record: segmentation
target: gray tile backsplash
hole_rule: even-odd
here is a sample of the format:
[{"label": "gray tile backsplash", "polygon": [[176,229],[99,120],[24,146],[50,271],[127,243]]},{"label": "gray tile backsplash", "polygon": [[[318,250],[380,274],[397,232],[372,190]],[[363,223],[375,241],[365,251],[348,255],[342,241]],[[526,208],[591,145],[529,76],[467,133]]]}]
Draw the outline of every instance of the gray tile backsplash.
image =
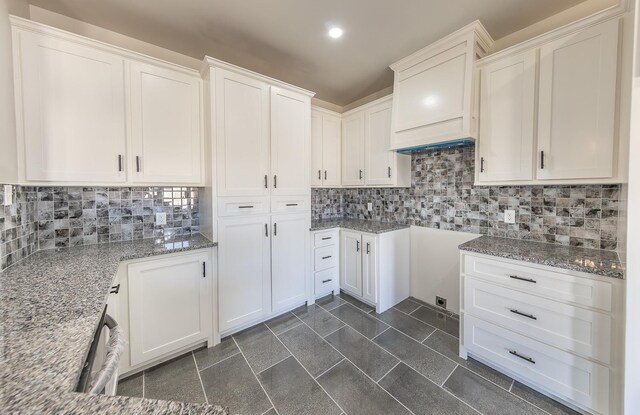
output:
[{"label": "gray tile backsplash", "polygon": [[[474,186],[474,145],[462,148],[438,150],[412,156],[412,184],[410,188],[335,189],[312,189],[312,211],[313,219],[337,218],[341,217],[387,221],[395,221],[406,224],[519,239],[526,239],[568,245],[615,250],[617,246],[618,213],[620,201],[620,185],[530,186]],[[516,210],[516,224],[506,224],[503,220],[504,209]],[[372,212],[366,209],[369,202],[373,204]]]},{"label": "gray tile backsplash", "polygon": [[[169,236],[199,232],[199,209],[198,188],[186,187],[34,187],[14,186],[15,204],[5,207],[0,215],[1,259],[1,270],[39,249],[46,249],[157,237]],[[155,213],[166,212],[166,225],[157,225],[155,218]]]}]

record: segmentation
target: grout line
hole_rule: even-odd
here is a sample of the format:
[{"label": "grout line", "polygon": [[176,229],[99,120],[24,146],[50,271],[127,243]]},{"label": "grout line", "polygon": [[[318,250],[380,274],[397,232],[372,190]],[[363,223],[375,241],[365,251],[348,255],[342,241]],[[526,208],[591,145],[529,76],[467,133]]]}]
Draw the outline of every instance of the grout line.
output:
[{"label": "grout line", "polygon": [[379,384],[380,381],[385,377],[394,369],[400,364],[403,363],[404,365],[404,362],[402,360],[398,359],[398,362],[388,371],[382,376],[380,378],[376,383]]},{"label": "grout line", "polygon": [[274,363],[266,368],[261,370],[258,372],[255,373],[258,374],[262,373],[267,370],[273,367],[282,362],[292,356],[290,355]]},{"label": "grout line", "polygon": [[510,391],[512,391],[515,381],[516,380],[512,380],[512,382],[508,390],[511,394],[512,392]]},{"label": "grout line", "polygon": [[[406,313],[393,307],[396,310],[407,316],[412,318],[432,328],[437,329],[437,327],[433,326],[433,325],[422,320],[416,317],[409,313]],[[420,306],[420,307],[412,312],[412,313],[416,311],[423,306]]]},{"label": "grout line", "polygon": [[386,328],[381,332],[369,340],[371,340],[372,341],[379,336],[387,331],[392,327],[390,326]]},{"label": "grout line", "polygon": [[199,371],[203,371],[221,363],[241,353],[239,352],[241,351],[237,350],[239,351],[219,361],[214,363],[207,366],[205,366]]},{"label": "grout line", "polygon": [[209,404],[208,398],[206,392],[198,367],[197,361],[196,361],[194,352],[192,351],[191,353],[193,358],[196,370],[201,386],[205,400],[206,403]]},{"label": "grout line", "polygon": [[343,356],[342,359],[333,365],[329,368],[324,371],[315,377],[315,379],[317,379],[332,369],[345,360],[345,359]]},{"label": "grout line", "polygon": [[[344,322],[336,317],[337,320],[343,324],[342,326],[337,329],[334,330],[324,336],[319,336],[324,339],[329,336],[335,333],[340,330],[346,326],[348,326]],[[313,330],[309,325],[306,326],[308,326]],[[320,334],[316,333],[317,334],[319,335]],[[315,333],[315,330],[314,331]]]},{"label": "grout line", "polygon": [[[260,381],[257,376],[257,375],[251,366],[246,358],[246,357],[239,346],[234,336],[231,336],[232,339],[240,351],[240,353],[244,359],[250,369],[254,375],[255,378],[267,398],[271,404],[276,414],[280,414],[279,413],[273,402]],[[268,328],[265,323],[261,323],[259,324],[264,324],[264,326]]]},{"label": "grout line", "polygon": [[438,330],[437,328],[434,330],[425,337],[425,339],[424,339],[419,343],[424,344],[425,341]]},{"label": "grout line", "polygon": [[293,326],[287,328],[283,331],[278,333],[279,334],[275,334],[273,331],[274,335],[279,336],[295,328],[299,327],[302,323],[302,321],[296,316],[295,316],[299,321]]},{"label": "grout line", "polygon": [[452,375],[455,371],[455,370],[461,365],[457,364],[456,365],[451,372],[442,383],[440,386],[440,387],[444,389],[444,385],[446,382]]},{"label": "grout line", "polygon": [[276,409],[273,407],[271,408],[270,408],[266,411],[263,413],[261,414],[264,415],[271,411],[271,409],[275,409],[274,410]]},{"label": "grout line", "polygon": [[145,372],[143,369],[142,374],[142,398],[146,397],[145,396]]}]

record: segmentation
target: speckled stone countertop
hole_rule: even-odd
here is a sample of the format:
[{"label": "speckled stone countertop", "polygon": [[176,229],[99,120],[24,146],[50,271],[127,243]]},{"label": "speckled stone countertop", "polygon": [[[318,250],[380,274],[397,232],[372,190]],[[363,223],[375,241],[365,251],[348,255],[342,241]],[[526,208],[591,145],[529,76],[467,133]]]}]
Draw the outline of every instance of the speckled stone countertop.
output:
[{"label": "speckled stone countertop", "polygon": [[200,234],[165,239],[151,239],[40,251],[0,273],[0,340],[2,347],[1,363],[0,408],[1,413],[98,413],[121,414],[154,413],[176,414],[189,413],[225,414],[225,409],[214,405],[201,405],[136,398],[95,396],[74,392],[96,328],[108,296],[108,292],[121,261],[184,251],[213,247],[214,243]]},{"label": "speckled stone countertop", "polygon": [[365,220],[353,219],[325,219],[323,220],[313,220],[311,226],[310,231],[313,231],[336,228],[343,228],[367,233],[378,234],[402,229],[409,228],[409,225],[405,225],[393,222],[386,222]]},{"label": "speckled stone countertop", "polygon": [[560,245],[540,242],[486,236],[482,236],[458,246],[460,250],[495,256],[505,258],[577,271],[608,277],[620,279],[624,278],[624,267],[616,252],[602,250]]}]

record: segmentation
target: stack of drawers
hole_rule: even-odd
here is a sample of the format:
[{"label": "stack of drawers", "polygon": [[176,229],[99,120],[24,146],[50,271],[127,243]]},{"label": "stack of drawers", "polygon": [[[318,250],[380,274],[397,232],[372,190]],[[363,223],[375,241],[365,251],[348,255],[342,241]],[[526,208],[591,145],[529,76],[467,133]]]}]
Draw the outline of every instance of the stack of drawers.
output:
[{"label": "stack of drawers", "polygon": [[460,354],[463,358],[468,353],[525,382],[576,407],[598,414],[617,413],[611,404],[616,393],[612,387],[617,365],[616,337],[620,336],[616,316],[617,280],[602,278],[588,274],[529,264],[523,262],[463,252],[461,265],[462,309],[462,330]]},{"label": "stack of drawers", "polygon": [[339,293],[339,229],[332,229],[313,232],[314,253],[313,258],[315,293],[316,298],[332,293]]}]

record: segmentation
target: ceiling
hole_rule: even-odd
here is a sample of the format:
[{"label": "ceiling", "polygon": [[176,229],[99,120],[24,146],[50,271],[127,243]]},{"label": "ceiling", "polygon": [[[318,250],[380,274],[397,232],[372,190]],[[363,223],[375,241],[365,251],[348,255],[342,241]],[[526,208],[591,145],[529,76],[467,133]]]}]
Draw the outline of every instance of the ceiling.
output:
[{"label": "ceiling", "polygon": [[[392,85],[393,74],[387,66],[478,18],[495,40],[584,1],[581,0],[242,0],[28,0],[31,4],[200,59],[209,55],[316,92],[319,99],[342,106]],[[344,28],[344,36],[338,40],[329,39],[326,32],[331,24]]]}]

